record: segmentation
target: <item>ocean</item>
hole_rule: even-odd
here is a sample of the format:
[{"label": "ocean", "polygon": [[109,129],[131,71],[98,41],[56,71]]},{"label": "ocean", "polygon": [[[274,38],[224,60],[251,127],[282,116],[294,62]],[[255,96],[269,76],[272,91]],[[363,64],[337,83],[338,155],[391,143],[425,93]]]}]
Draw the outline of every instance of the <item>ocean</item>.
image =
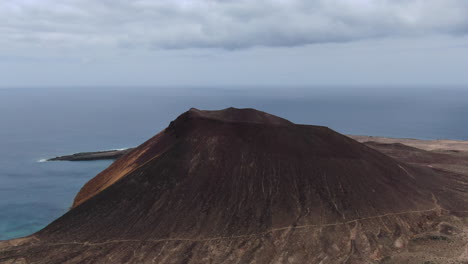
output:
[{"label": "ocean", "polygon": [[254,108],[286,118],[296,123],[323,125],[345,134],[351,134],[428,139],[449,139],[468,140],[468,87],[354,87],[226,87],[218,88],[150,87],[52,88],[0,88],[0,240],[22,237],[36,232],[66,212],[71,205],[74,197],[84,183],[111,164],[111,161],[55,162],[40,162],[48,158],[77,152],[116,149],[137,146],[167,126],[169,122],[191,107],[202,109],[220,109],[228,107]]}]

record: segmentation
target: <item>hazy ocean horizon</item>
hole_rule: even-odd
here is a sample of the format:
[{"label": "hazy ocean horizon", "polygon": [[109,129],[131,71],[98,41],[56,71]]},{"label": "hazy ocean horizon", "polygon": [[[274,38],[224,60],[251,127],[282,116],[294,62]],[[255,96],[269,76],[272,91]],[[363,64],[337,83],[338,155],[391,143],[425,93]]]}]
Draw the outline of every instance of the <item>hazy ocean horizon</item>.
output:
[{"label": "hazy ocean horizon", "polygon": [[137,146],[163,129],[180,114],[192,107],[203,109],[220,109],[229,107],[254,108],[271,113],[301,124],[323,125],[345,134],[427,139],[445,139],[468,140],[468,89],[436,87],[429,89],[414,87],[403,87],[392,89],[349,89],[345,87],[299,88],[245,88],[227,87],[218,89],[208,88],[87,88],[0,88],[0,240],[26,236],[39,230],[66,212],[71,205],[74,197],[83,184],[109,165],[111,161],[63,162],[37,162],[43,159],[79,152],[124,148]]}]

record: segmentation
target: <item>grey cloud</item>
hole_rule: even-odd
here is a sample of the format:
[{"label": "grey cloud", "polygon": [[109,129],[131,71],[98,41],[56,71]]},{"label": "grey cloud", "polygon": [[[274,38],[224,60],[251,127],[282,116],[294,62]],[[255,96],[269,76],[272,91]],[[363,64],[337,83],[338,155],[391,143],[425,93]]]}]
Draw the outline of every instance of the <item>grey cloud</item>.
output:
[{"label": "grey cloud", "polygon": [[61,58],[47,58],[47,59],[39,57],[25,56],[0,56],[0,62],[24,63],[43,63],[47,62],[60,63],[72,63],[77,61],[69,59]]},{"label": "grey cloud", "polygon": [[142,47],[164,49],[209,48],[238,49],[260,46],[298,46],[317,43],[346,42],[372,38],[445,34],[457,36],[468,34],[468,1],[462,0],[281,0],[238,1],[220,0],[181,0],[177,1],[161,0],[157,1],[141,0],[128,1],[118,0],[109,1],[73,0],[66,1],[52,0],[32,1],[22,0],[0,1],[0,45],[14,45],[19,42],[38,45],[76,47],[80,48],[89,45],[126,47]]}]

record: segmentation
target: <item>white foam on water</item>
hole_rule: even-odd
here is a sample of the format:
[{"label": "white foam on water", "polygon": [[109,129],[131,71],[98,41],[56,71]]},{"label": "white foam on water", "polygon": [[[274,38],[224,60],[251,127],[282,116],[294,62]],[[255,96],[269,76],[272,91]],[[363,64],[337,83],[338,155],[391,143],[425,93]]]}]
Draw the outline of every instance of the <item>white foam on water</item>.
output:
[{"label": "white foam on water", "polygon": [[112,148],[114,149],[100,150],[103,151],[121,151],[129,149],[130,148]]},{"label": "white foam on water", "polygon": [[37,162],[41,163],[49,161],[46,159],[41,159],[37,161]]}]

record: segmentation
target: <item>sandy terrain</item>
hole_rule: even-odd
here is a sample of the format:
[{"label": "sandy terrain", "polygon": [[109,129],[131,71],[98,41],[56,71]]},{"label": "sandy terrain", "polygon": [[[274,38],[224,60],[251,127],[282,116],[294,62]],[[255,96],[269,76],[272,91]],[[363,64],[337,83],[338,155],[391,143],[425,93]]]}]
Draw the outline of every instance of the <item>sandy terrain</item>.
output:
[{"label": "sandy terrain", "polygon": [[364,142],[373,141],[373,142],[390,144],[395,143],[400,143],[409,146],[425,150],[433,151],[434,150],[443,150],[468,151],[468,141],[447,140],[443,139],[439,140],[424,140],[416,139],[398,138],[376,137],[372,136],[352,135],[347,135],[350,137],[362,143]]}]

